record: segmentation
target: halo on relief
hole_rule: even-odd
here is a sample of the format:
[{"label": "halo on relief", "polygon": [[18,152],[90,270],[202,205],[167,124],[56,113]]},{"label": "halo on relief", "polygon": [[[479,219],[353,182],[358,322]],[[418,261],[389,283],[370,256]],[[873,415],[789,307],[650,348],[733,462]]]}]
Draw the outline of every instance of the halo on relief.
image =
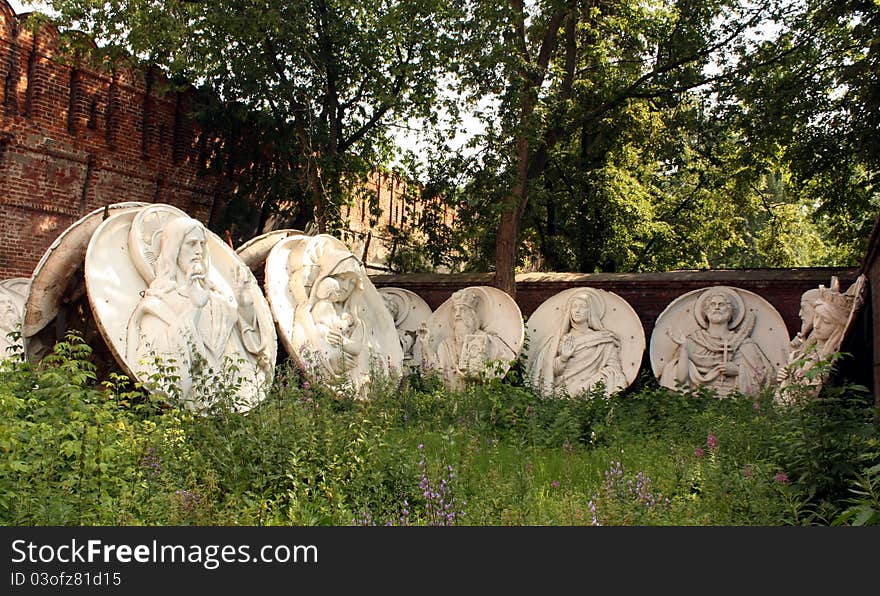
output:
[{"label": "halo on relief", "polygon": [[705,312],[705,301],[710,297],[719,294],[726,296],[732,303],[733,311],[733,318],[729,326],[731,328],[735,328],[743,321],[746,312],[745,303],[742,297],[732,288],[725,286],[714,286],[711,292],[705,291],[698,296],[694,310],[694,316],[696,321],[703,329],[707,329],[709,325]]},{"label": "halo on relief", "polygon": [[6,292],[12,294],[18,300],[20,300],[20,308],[23,309],[28,294],[30,283],[30,278],[11,278],[0,281],[0,288]]},{"label": "halo on relief", "polygon": [[[132,241],[133,230],[138,239],[144,238],[144,224],[136,226],[143,208],[118,213],[103,221],[94,232],[87,248],[85,260],[85,279],[89,303],[99,330],[120,367],[130,377],[141,382],[147,382],[135,373],[135,363],[127,361],[128,323],[149,284],[136,264],[140,261],[140,269],[147,267],[146,242]],[[261,328],[272,335],[267,341],[267,361],[274,367],[277,349],[277,340],[269,306],[250,271],[223,240],[205,227],[206,245],[210,257],[207,278],[230,304],[237,304],[233,289],[236,275],[243,271],[251,276],[250,293]],[[151,221],[167,221],[178,212],[184,217],[190,216],[171,205],[152,204],[145,208],[151,210],[145,225],[149,227]],[[255,387],[253,383],[244,382],[239,393],[252,408],[265,397],[265,389],[273,379],[263,379],[265,387]],[[154,257],[146,272],[151,279],[155,278]],[[154,234],[150,234],[150,249]]]},{"label": "halo on relief", "polygon": [[656,320],[650,340],[649,355],[653,374],[659,379],[663,369],[673,358],[676,348],[675,342],[671,338],[669,334],[687,336],[699,328],[694,310],[703,304],[699,298],[713,294],[718,288],[736,295],[742,302],[743,319],[746,312],[753,312],[756,317],[755,328],[750,336],[760,348],[777,370],[787,362],[789,347],[789,340],[787,328],[783,319],[775,307],[762,297],[748,290],[727,286],[712,286],[688,292],[672,301],[660,314]]},{"label": "halo on relief", "polygon": [[33,271],[23,312],[22,336],[25,341],[39,332],[57,316],[62,298],[73,284],[78,271],[82,270],[89,241],[96,229],[104,219],[114,214],[139,209],[149,205],[143,202],[120,202],[97,209],[79,219],[59,234],[43,255]]},{"label": "halo on relief", "polygon": [[397,315],[394,319],[395,326],[399,329],[406,331],[414,331],[418,329],[419,325],[431,315],[431,307],[418,294],[404,288],[390,287],[383,287],[378,289],[379,294],[385,298],[394,302],[397,306]]},{"label": "halo on relief", "polygon": [[171,219],[179,217],[189,217],[185,212],[173,206],[164,204],[152,204],[139,211],[131,224],[129,236],[129,253],[132,261],[137,271],[148,285],[156,278],[155,265],[159,250],[163,230]]},{"label": "halo on relief", "polygon": [[[314,287],[328,277],[342,272],[359,275],[355,291],[360,292],[354,315],[365,324],[364,344],[366,357],[394,376],[402,371],[403,353],[393,319],[378,291],[369,279],[362,264],[346,245],[336,238],[326,234],[311,235],[293,234],[275,243],[265,261],[265,283],[266,295],[276,322],[281,342],[288,353],[300,367],[315,378],[316,371],[308,355],[322,350],[322,340],[309,325],[311,309],[317,300]],[[351,374],[369,375],[370,364],[360,363]],[[330,268],[325,265],[328,258],[335,262]],[[330,383],[327,379],[314,379]]]},{"label": "halo on relief", "polygon": [[[514,360],[520,354],[525,336],[525,328],[521,311],[518,305],[508,294],[497,288],[489,286],[470,286],[456,291],[470,290],[476,291],[480,298],[477,310],[482,329],[499,337],[512,353],[510,360]],[[427,320],[428,334],[427,347],[435,354],[441,343],[454,334],[453,297],[449,297],[431,315]],[[502,364],[502,373],[509,369],[510,362],[505,360]]]},{"label": "halo on relief", "polygon": [[532,313],[526,324],[529,342],[526,358],[528,371],[532,369],[537,352],[552,334],[556,333],[563,320],[570,301],[577,296],[584,293],[590,293],[601,299],[592,301],[601,309],[596,313],[606,329],[616,334],[620,342],[620,361],[628,386],[634,382],[638,375],[646,346],[646,339],[643,326],[636,312],[628,302],[615,293],[597,288],[577,287],[564,290],[547,299]]}]

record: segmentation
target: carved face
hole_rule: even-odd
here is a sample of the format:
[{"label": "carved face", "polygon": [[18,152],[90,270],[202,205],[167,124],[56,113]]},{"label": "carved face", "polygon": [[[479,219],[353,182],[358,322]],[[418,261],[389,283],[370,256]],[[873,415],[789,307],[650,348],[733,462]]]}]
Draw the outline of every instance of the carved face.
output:
[{"label": "carved face", "polygon": [[732,319],[733,311],[733,306],[728,298],[724,294],[718,293],[709,297],[705,304],[705,310],[707,319],[712,323],[727,323]]},{"label": "carved face", "polygon": [[345,273],[334,277],[337,283],[337,290],[331,294],[330,299],[335,302],[342,302],[348,299],[352,295],[357,283],[357,278],[356,274]]},{"label": "carved face", "polygon": [[386,294],[381,294],[386,307],[392,316],[395,321],[399,315],[399,307],[396,301]]},{"label": "carved face", "polygon": [[813,320],[813,326],[812,337],[823,342],[828,340],[834,333],[837,329],[838,326],[833,319],[821,310],[816,310]]},{"label": "carved face", "polygon": [[15,319],[19,317],[19,312],[13,300],[5,296],[0,296],[0,319],[10,322],[14,321]]},{"label": "carved face", "polygon": [[206,240],[204,232],[201,228],[194,228],[185,235],[182,241],[178,255],[177,264],[182,271],[186,272],[188,277],[197,277],[204,278],[205,272],[205,260]]},{"label": "carved face", "polygon": [[453,319],[455,334],[460,337],[467,334],[472,333],[479,328],[479,321],[474,310],[465,304],[458,303],[453,305]]},{"label": "carved face", "polygon": [[815,315],[814,305],[808,300],[802,300],[800,305],[799,316],[802,320],[801,333],[806,334],[813,322]]},{"label": "carved face", "polygon": [[576,324],[580,324],[588,321],[589,315],[589,302],[584,298],[579,297],[572,300],[570,313],[571,321]]}]

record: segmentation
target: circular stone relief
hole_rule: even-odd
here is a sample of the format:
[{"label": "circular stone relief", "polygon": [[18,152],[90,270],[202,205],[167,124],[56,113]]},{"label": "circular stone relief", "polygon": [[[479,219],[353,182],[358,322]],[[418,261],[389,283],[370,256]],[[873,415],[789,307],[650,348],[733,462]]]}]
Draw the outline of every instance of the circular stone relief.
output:
[{"label": "circular stone relief", "polygon": [[777,369],[786,362],[789,341],[785,324],[781,316],[771,304],[757,294],[743,289],[725,286],[713,286],[686,293],[669,304],[656,321],[650,344],[650,358],[653,372],[662,385],[673,389],[679,386],[694,388],[705,387],[716,390],[722,398],[735,391],[752,395],[775,382]]},{"label": "circular stone relief", "polygon": [[273,377],[277,341],[269,306],[253,275],[227,244],[197,221],[171,205],[155,204],[114,215],[100,224],[89,242],[85,262],[85,277],[88,296],[98,327],[121,367],[133,377],[183,407],[204,413],[221,399],[228,399],[233,408],[244,413],[260,403]]},{"label": "circular stone relief", "polygon": [[0,281],[0,359],[10,357],[15,353],[20,354],[23,349],[22,338],[14,339],[15,335],[21,333],[22,315],[30,281],[28,278],[12,278]]},{"label": "circular stone relief", "polygon": [[577,395],[602,381],[607,395],[628,387],[637,378],[646,343],[643,327],[635,311],[624,299],[614,293],[599,289],[580,287],[565,290],[553,296],[540,305],[529,318],[526,326],[529,336],[529,346],[526,363],[528,376],[533,387],[543,395]]},{"label": "circular stone relief", "polygon": [[298,235],[289,236],[274,245],[266,261],[265,275],[267,296],[285,349],[312,378],[331,387],[340,394],[365,399],[368,395],[373,373],[396,376],[402,372],[403,354],[394,322],[379,293],[366,275],[363,265],[340,240],[324,234],[314,236]]},{"label": "circular stone relief", "polygon": [[432,312],[430,306],[417,294],[404,288],[384,287],[378,289],[394,321],[403,351],[405,362],[410,363],[413,358],[413,350],[418,330],[422,323],[427,321]]},{"label": "circular stone relief", "polygon": [[24,309],[22,332],[23,337],[30,338],[40,331],[56,317],[63,296],[76,282],[75,278],[82,270],[88,244],[94,232],[105,218],[117,213],[140,209],[149,204],[140,202],[123,202],[96,209],[73,223],[58,236],[44,253],[34,270],[30,287]]},{"label": "circular stone relief", "polygon": [[266,259],[273,246],[285,238],[296,235],[304,235],[304,232],[293,229],[284,229],[271,231],[255,237],[244,243],[235,250],[244,263],[258,276],[263,274]]},{"label": "circular stone relief", "polygon": [[457,291],[434,311],[418,332],[414,354],[415,359],[425,371],[437,371],[449,388],[456,389],[463,387],[467,381],[504,375],[509,369],[510,365],[520,354],[525,334],[521,311],[515,301],[505,292],[491,286],[470,286]]}]

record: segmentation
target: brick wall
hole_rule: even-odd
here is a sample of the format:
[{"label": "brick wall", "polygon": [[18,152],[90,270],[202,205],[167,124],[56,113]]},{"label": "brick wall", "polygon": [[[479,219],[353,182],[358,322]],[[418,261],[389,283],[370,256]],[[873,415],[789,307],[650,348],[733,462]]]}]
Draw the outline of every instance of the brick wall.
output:
[{"label": "brick wall", "polygon": [[78,57],[61,51],[58,30],[47,24],[34,34],[24,24],[25,15],[16,15],[4,0],[0,0],[0,235],[0,278],[28,277],[46,249],[59,233],[81,216],[104,205],[122,201],[170,202],[207,223],[221,180],[198,176],[206,145],[195,126],[183,116],[194,100],[192,94],[172,91],[154,71],[136,73],[125,67],[86,68]]},{"label": "brick wall", "polygon": [[[214,201],[230,181],[200,176],[200,166],[212,158],[211,149],[217,140],[202,138],[196,126],[185,116],[197,98],[193,92],[175,92],[155,70],[136,72],[124,66],[86,67],[87,58],[62,51],[58,29],[47,23],[35,35],[24,24],[27,15],[16,15],[5,0],[0,0],[0,234],[0,278],[27,277],[56,236],[84,214],[107,204],[124,201],[164,202],[175,205],[209,225]],[[343,208],[344,240],[373,268],[383,270],[393,246],[388,228],[409,229],[414,237],[412,212],[420,207],[407,197],[404,182],[392,175],[376,171],[366,180],[364,200]],[[378,205],[378,216],[371,212],[370,199]]]},{"label": "brick wall", "polygon": [[[351,205],[343,207],[341,213],[345,228],[343,239],[351,248],[354,253],[366,263],[369,272],[377,272],[388,271],[387,264],[395,245],[392,230],[407,232],[400,237],[410,241],[420,239],[418,218],[424,207],[420,197],[403,180],[391,173],[376,171],[369,176],[365,185],[365,196]],[[454,222],[454,211],[448,207],[443,207],[443,223],[451,226]],[[370,200],[374,201],[378,208],[378,216],[371,213]]]}]

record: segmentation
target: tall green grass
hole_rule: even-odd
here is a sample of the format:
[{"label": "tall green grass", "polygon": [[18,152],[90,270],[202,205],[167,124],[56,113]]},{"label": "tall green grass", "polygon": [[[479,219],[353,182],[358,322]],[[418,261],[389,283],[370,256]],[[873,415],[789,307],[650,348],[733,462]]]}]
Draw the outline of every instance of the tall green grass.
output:
[{"label": "tall green grass", "polygon": [[451,393],[436,378],[413,376],[398,384],[376,380],[369,402],[341,398],[304,380],[295,369],[279,368],[267,400],[244,416],[222,408],[213,416],[200,416],[162,404],[118,374],[99,382],[90,361],[91,350],[77,335],[69,335],[40,366],[8,358],[0,369],[0,523],[7,525],[352,525],[811,525],[880,523],[880,439],[871,397],[864,388],[853,386],[826,387],[821,397],[780,408],[769,395],[720,399],[707,391],[677,392],[661,388],[648,376],[641,377],[633,390],[606,399],[598,392],[565,399],[541,399],[522,383],[517,372]]}]

